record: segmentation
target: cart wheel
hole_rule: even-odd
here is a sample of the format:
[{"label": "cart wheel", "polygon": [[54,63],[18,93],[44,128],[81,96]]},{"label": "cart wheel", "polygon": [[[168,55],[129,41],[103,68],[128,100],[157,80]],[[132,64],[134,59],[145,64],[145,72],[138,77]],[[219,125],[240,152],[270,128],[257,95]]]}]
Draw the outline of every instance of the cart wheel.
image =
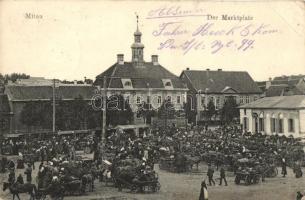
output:
[{"label": "cart wheel", "polygon": [[131,187],[131,192],[136,193],[137,189],[137,186],[133,184]]},{"label": "cart wheel", "polygon": [[161,183],[160,185],[159,180],[156,185],[155,192],[158,192],[160,190],[161,186]]}]

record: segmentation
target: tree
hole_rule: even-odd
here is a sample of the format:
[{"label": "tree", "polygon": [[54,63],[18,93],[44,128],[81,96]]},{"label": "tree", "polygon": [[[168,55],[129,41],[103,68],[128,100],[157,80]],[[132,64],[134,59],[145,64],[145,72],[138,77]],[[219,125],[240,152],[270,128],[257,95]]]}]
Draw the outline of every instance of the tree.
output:
[{"label": "tree", "polygon": [[234,119],[238,118],[239,116],[239,112],[238,105],[232,95],[225,100],[222,110],[221,108],[221,121],[226,124],[228,124],[234,121]]},{"label": "tree", "polygon": [[150,124],[151,122],[151,117],[155,116],[156,115],[156,111],[153,109],[152,108],[151,104],[149,104],[143,101],[140,105],[138,105],[137,115],[141,116],[142,118],[143,116],[144,123],[146,123]]},{"label": "tree", "polygon": [[187,118],[188,122],[194,122],[195,124],[196,118],[197,113],[196,110],[192,105],[190,101],[188,101],[185,103],[184,101],[183,108],[185,112],[185,117]]},{"label": "tree", "polygon": [[206,112],[205,110],[206,119],[209,121],[211,121],[211,119],[216,113],[216,109],[213,101],[211,99],[208,103],[207,108]]},{"label": "tree", "polygon": [[123,125],[130,124],[133,120],[133,113],[129,103],[126,101],[122,95],[114,95],[107,98],[106,111],[107,109],[106,116],[106,124],[107,126],[111,125],[114,126],[119,125]]},{"label": "tree", "polygon": [[30,78],[30,76],[25,74],[26,73],[11,73],[13,74],[8,74],[4,75],[5,82],[6,84],[9,80],[13,82],[16,82],[17,79],[26,79]]},{"label": "tree", "polygon": [[88,101],[84,100],[82,96],[80,96],[71,101],[69,101],[57,100],[56,113],[56,128],[59,130],[72,130],[89,129],[93,129],[101,126],[102,117],[101,110],[96,110],[90,105],[89,105]]},{"label": "tree", "polygon": [[173,103],[169,100],[165,100],[158,110],[158,112],[157,113],[159,118],[163,119],[167,118],[165,119],[174,119],[175,117],[175,109]]}]

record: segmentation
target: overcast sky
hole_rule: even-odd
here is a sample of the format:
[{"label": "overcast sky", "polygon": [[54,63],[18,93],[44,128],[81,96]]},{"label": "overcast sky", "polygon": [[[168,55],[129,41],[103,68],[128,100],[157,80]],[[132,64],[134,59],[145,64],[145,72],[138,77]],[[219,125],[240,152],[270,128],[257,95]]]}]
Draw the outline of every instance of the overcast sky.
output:
[{"label": "overcast sky", "polygon": [[[151,61],[150,54],[158,54],[160,63],[166,68],[178,76],[187,67],[194,69],[203,70],[207,68],[240,71],[248,71],[255,81],[265,80],[269,77],[305,73],[305,31],[304,27],[305,11],[304,3],[300,1],[290,2],[279,1],[266,3],[260,2],[235,3],[231,2],[224,3],[206,2],[201,3],[189,1],[184,3],[178,1],[173,3],[167,2],[113,1],[91,1],[0,1],[0,73],[22,72],[34,76],[72,80],[81,79],[85,76],[92,79],[116,62],[116,55],[120,53],[124,54],[126,62],[131,60],[131,51],[130,47],[133,42],[133,34],[136,29],[136,22],[135,11],[139,16],[139,28],[143,35],[142,42],[145,46],[144,57],[146,61]],[[160,51],[160,44],[169,40],[174,41],[174,45],[181,45],[188,41],[197,42],[197,50],[193,47],[187,52],[181,49],[164,48]],[[167,30],[178,28],[187,32],[185,34],[173,36],[158,35],[159,28],[165,23],[171,23],[175,24]],[[225,21],[220,19],[222,14],[235,15],[243,15],[253,17],[253,20],[245,21]],[[219,31],[219,35],[196,35],[195,32],[199,27],[211,24],[209,29],[210,33]],[[26,13],[42,15],[42,19],[29,19],[25,17]],[[258,34],[253,32],[261,25],[265,26],[264,30],[271,33]],[[228,32],[232,27],[240,26],[234,34],[224,35],[220,32]],[[245,36],[241,36],[241,30],[249,25],[250,32]],[[218,20],[207,20],[206,14],[218,16]],[[166,12],[171,7],[176,8],[166,13],[162,13],[155,11],[163,7]],[[220,44],[229,46],[217,50]],[[238,50],[238,48],[244,41],[248,42]],[[178,13],[180,17],[171,17]],[[249,49],[245,46],[249,44]]]}]

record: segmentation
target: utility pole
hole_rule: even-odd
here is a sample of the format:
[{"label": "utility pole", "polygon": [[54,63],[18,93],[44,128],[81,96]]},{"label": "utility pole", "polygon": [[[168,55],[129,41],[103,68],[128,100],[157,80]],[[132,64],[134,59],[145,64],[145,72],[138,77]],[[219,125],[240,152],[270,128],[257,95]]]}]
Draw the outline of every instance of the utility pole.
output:
[{"label": "utility pole", "polygon": [[103,81],[103,95],[102,102],[103,100],[102,105],[103,105],[102,114],[103,112],[102,121],[102,128],[101,133],[102,131],[102,136],[101,141],[102,139],[102,145],[104,145],[106,132],[106,113],[107,107],[106,109],[107,105],[106,106],[107,102],[107,88],[106,86],[107,82],[107,78],[108,77],[104,76]]},{"label": "utility pole", "polygon": [[56,113],[54,112],[56,112],[55,105],[55,79],[53,79],[53,84],[52,93],[53,105],[52,103],[53,113],[53,119],[52,117],[53,123],[52,128],[53,134],[54,134],[56,130],[55,125],[56,125],[55,122],[56,118],[55,120]]}]

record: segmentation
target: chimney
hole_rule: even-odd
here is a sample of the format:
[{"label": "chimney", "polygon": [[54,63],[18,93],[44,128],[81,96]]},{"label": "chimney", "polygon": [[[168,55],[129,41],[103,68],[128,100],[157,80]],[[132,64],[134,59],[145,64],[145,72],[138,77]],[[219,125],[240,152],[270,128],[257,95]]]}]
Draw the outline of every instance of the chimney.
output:
[{"label": "chimney", "polygon": [[270,85],[271,87],[272,82],[272,78],[270,76],[268,81],[266,81],[266,90],[269,89]]},{"label": "chimney", "polygon": [[186,68],[187,71],[191,70],[189,69],[191,68]]},{"label": "chimney", "polygon": [[76,85],[77,85],[77,80],[74,80],[73,84]]},{"label": "chimney", "polygon": [[123,65],[124,63],[124,54],[117,54],[117,63]]},{"label": "chimney", "polygon": [[153,55],[151,56],[151,60],[153,64],[154,65],[158,65],[159,64],[158,61],[158,55]]},{"label": "chimney", "polygon": [[222,69],[218,69],[218,71],[222,71]]}]

